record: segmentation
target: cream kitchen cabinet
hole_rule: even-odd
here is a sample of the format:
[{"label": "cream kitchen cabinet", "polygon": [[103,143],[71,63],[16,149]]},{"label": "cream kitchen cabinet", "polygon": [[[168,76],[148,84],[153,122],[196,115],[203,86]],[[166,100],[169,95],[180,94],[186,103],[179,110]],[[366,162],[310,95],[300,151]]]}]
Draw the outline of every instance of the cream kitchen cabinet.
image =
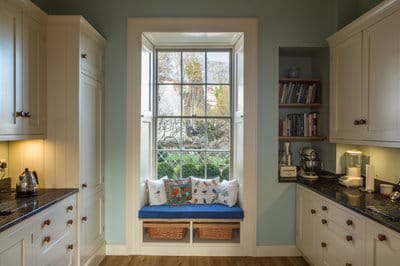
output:
[{"label": "cream kitchen cabinet", "polygon": [[35,266],[32,262],[32,244],[31,239],[32,231],[32,227],[29,219],[19,224],[8,229],[0,234],[0,265],[5,266]]},{"label": "cream kitchen cabinet", "polygon": [[46,108],[45,100],[46,86],[46,37],[47,15],[29,1],[16,1],[0,0],[0,41],[2,44],[2,49],[0,49],[0,69],[1,67],[0,80],[1,93],[0,102],[0,140],[13,140],[44,137],[46,132]]},{"label": "cream kitchen cabinet", "polygon": [[371,221],[368,221],[366,227],[366,266],[378,266],[382,265],[387,266],[392,266],[399,265],[400,257],[400,234],[397,233],[381,225]]},{"label": "cream kitchen cabinet", "polygon": [[80,265],[97,264],[105,253],[104,228],[104,210],[103,197],[104,193],[103,162],[103,59],[105,40],[87,21],[80,16],[48,16],[48,88],[47,115],[48,119],[47,130],[47,138],[45,142],[45,176],[54,178],[46,181],[55,187],[73,187],[80,188],[80,197],[79,201],[80,211],[79,223],[80,227],[79,243]]},{"label": "cream kitchen cabinet", "polygon": [[400,71],[400,52],[398,48],[400,44],[400,31],[398,27],[400,23],[400,5],[398,1],[384,1],[384,2],[335,34],[328,39],[331,53],[331,82],[330,105],[330,141],[340,143],[366,144],[395,147],[400,146],[400,111],[398,104],[400,97],[400,85],[398,78]]}]

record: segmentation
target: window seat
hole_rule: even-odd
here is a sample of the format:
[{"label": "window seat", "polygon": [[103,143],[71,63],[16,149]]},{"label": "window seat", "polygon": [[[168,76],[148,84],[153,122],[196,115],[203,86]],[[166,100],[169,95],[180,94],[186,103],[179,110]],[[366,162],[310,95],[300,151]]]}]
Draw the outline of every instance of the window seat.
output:
[{"label": "window seat", "polygon": [[237,205],[232,207],[230,207],[220,204],[188,204],[186,205],[157,205],[153,206],[147,205],[143,207],[139,210],[138,217],[141,219],[244,219],[244,214],[243,209]]}]

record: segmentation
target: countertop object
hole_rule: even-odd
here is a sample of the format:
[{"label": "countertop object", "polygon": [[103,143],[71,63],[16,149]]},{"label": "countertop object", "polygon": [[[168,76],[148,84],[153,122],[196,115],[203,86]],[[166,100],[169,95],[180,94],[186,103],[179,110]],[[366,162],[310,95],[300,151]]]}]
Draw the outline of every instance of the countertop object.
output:
[{"label": "countertop object", "polygon": [[337,179],[322,179],[311,181],[299,178],[298,180],[298,184],[307,188],[341,205],[379,223],[395,231],[400,233],[400,218],[390,217],[376,211],[376,209],[390,209],[394,213],[400,211],[400,201],[393,201],[388,197],[375,192],[373,193],[362,191],[358,188],[349,188],[339,185]]},{"label": "countertop object", "polygon": [[72,195],[78,192],[78,189],[39,189],[37,196],[26,197],[22,198],[17,198],[15,191],[9,192],[0,192],[0,231],[1,232],[35,214]]}]

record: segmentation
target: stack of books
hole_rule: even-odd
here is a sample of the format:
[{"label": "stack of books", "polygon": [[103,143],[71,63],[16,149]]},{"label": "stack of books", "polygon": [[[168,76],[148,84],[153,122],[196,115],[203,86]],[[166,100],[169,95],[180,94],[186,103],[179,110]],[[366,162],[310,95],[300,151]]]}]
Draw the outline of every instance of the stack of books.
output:
[{"label": "stack of books", "polygon": [[298,136],[311,137],[320,135],[319,128],[320,116],[319,112],[310,112],[308,113],[295,113],[286,115],[284,118],[279,120],[279,136],[285,137]]},{"label": "stack of books", "polygon": [[320,103],[320,98],[319,87],[317,83],[292,82],[279,82],[279,104],[307,104]]}]

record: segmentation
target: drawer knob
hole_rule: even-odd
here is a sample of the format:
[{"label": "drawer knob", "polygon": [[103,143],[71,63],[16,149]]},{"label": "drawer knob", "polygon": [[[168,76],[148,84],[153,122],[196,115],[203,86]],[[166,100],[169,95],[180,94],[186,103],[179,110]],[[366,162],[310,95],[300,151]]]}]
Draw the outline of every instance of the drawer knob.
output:
[{"label": "drawer knob", "polygon": [[84,216],[81,218],[82,222],[86,222],[87,220],[87,216]]},{"label": "drawer knob", "polygon": [[45,243],[49,243],[51,241],[51,237],[50,236],[46,236],[45,238],[44,236],[43,242]]},{"label": "drawer knob", "polygon": [[327,206],[322,206],[322,210],[325,211],[327,211],[328,207],[327,209]]},{"label": "drawer knob", "polygon": [[84,182],[81,186],[82,189],[87,188],[87,184],[85,183]]},{"label": "drawer knob", "polygon": [[69,250],[73,250],[74,246],[73,244],[69,244],[67,248]]},{"label": "drawer knob", "polygon": [[43,222],[43,226],[49,226],[51,224],[51,220],[48,219]]},{"label": "drawer knob", "polygon": [[352,264],[350,263],[346,263],[346,266],[352,266]]},{"label": "drawer knob", "polygon": [[378,237],[379,242],[380,241],[384,241],[387,240],[386,236],[382,234],[379,234]]},{"label": "drawer knob", "polygon": [[353,240],[352,236],[348,235],[346,235],[346,240],[349,242]]},{"label": "drawer knob", "polygon": [[73,220],[71,219],[67,221],[67,225],[72,225],[73,224]]},{"label": "drawer knob", "polygon": [[311,214],[315,214],[316,212],[316,210],[315,209],[311,209]]},{"label": "drawer knob", "polygon": [[327,246],[328,245],[324,242],[321,242],[321,246],[322,248],[326,248]]},{"label": "drawer knob", "polygon": [[82,59],[87,59],[88,57],[89,56],[85,53],[82,53],[81,56]]},{"label": "drawer knob", "polygon": [[67,211],[72,211],[73,210],[73,206],[71,205],[67,207]]},{"label": "drawer knob", "polygon": [[327,220],[325,219],[321,219],[321,223],[323,224],[327,224]]},{"label": "drawer knob", "polygon": [[349,219],[346,221],[347,226],[348,225],[349,226],[353,225],[353,221]]}]

